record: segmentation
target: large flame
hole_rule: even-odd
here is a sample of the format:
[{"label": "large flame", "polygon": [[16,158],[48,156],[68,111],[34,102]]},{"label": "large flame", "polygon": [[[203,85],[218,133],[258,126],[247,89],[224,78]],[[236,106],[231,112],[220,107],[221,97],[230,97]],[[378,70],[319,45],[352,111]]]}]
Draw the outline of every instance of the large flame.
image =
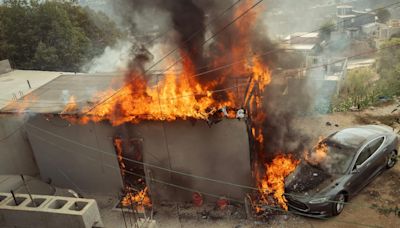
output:
[{"label": "large flame", "polygon": [[[136,71],[129,73],[123,87],[118,90],[112,89],[96,94],[93,98],[108,97],[105,102],[100,102],[93,108],[85,107],[80,111],[85,114],[79,118],[66,115],[65,117],[73,122],[84,124],[90,121],[97,122],[107,120],[114,126],[128,122],[137,123],[143,120],[153,120],[172,121],[178,119],[206,119],[217,110],[223,107],[239,108],[248,102],[251,96],[244,91],[251,91],[256,85],[261,92],[270,81],[270,73],[267,67],[259,59],[250,57],[259,50],[253,50],[252,37],[254,26],[257,22],[257,18],[262,8],[254,8],[243,17],[231,25],[235,33],[234,45],[225,43],[224,40],[218,40],[220,36],[215,37],[215,44],[209,54],[216,53],[211,59],[209,69],[218,68],[225,64],[230,66],[209,75],[197,75],[196,67],[187,52],[181,49],[179,53],[181,60],[181,73],[167,73],[163,75],[145,75]],[[238,17],[254,4],[254,1],[246,1],[234,10],[233,16]],[[246,83],[238,83],[238,78],[248,78],[251,73],[253,78],[250,85]],[[66,107],[63,113],[67,113],[72,107]],[[156,82],[151,85],[147,82]],[[234,114],[228,116],[234,118]],[[171,61],[167,57],[166,61]],[[205,76],[206,80],[201,78]]]},{"label": "large flame", "polygon": [[[86,115],[80,118],[79,122],[84,124],[90,121],[99,122],[97,121],[108,120],[113,125],[119,125],[126,122],[137,123],[142,120],[161,120],[172,121],[178,119],[207,119],[214,111],[226,106],[231,107],[237,106],[238,101],[231,90],[217,91],[212,91],[215,87],[214,83],[201,84],[194,79],[193,75],[195,74],[192,69],[190,59],[185,59],[184,63],[190,66],[184,67],[183,73],[175,74],[156,75],[152,77],[161,77],[154,87],[148,85],[144,75],[136,74],[128,77],[132,79],[124,85],[118,92],[114,90],[110,89],[105,93],[95,96],[112,97],[108,100],[101,103],[92,109],[84,108],[83,111]],[[65,107],[64,114],[69,112],[74,103],[71,99],[69,105]],[[224,92],[226,96],[224,100],[218,100],[216,94]],[[70,119],[70,116],[65,117]]]},{"label": "large flame", "polygon": [[273,194],[273,195],[277,202],[282,208],[286,210],[288,209],[287,205],[287,201],[284,195],[284,189],[285,183],[284,181],[287,176],[295,170],[299,162],[300,161],[295,159],[290,155],[284,155],[280,154],[274,158],[270,164],[265,164],[265,173],[261,178],[258,183],[258,188],[261,195],[261,203],[269,204],[268,195]]}]

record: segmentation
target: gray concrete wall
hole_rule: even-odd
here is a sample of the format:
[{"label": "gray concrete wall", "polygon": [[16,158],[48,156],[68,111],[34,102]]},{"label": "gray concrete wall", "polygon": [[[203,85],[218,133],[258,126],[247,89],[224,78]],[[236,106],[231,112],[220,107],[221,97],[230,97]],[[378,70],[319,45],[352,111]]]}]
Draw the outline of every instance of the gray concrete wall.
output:
[{"label": "gray concrete wall", "polygon": [[[161,122],[147,122],[136,125],[131,128],[132,135],[139,138],[143,138],[143,156],[144,162],[174,170],[195,175],[243,185],[251,185],[250,155],[249,150],[248,137],[245,122],[236,120],[223,120],[223,121],[209,128],[205,121],[197,121],[194,125],[189,121]],[[184,201],[191,200],[193,192],[179,189],[175,187],[171,187],[156,181],[150,182],[151,178],[174,184],[219,196],[231,197],[239,200],[243,200],[247,189],[232,186],[194,178],[178,174],[172,174],[162,170],[150,167],[146,167],[147,180],[150,185],[153,201],[171,200]],[[216,201],[215,197],[207,197],[210,201]]]},{"label": "gray concrete wall", "polygon": [[24,174],[34,176],[38,174],[38,169],[35,162],[32,151],[24,126],[25,121],[25,117],[16,115],[1,115],[0,118],[0,174]]},{"label": "gray concrete wall", "polygon": [[[96,124],[90,123],[86,125],[70,125],[68,121],[56,117],[52,118],[47,118],[41,115],[38,115],[29,119],[26,127],[28,134],[40,172],[41,178],[44,180],[52,179],[54,185],[73,189],[84,194],[87,193],[96,193],[107,194],[115,196],[123,186],[118,163],[112,140],[116,129],[107,124],[100,123]],[[90,149],[84,146],[95,148],[98,150]]]}]

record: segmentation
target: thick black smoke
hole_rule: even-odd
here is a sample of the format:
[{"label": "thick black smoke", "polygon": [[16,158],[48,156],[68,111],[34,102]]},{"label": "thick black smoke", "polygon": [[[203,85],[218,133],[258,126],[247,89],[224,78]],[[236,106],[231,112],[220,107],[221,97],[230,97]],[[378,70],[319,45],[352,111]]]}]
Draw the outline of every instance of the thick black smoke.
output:
[{"label": "thick black smoke", "polygon": [[194,4],[192,0],[168,0],[170,1],[165,1],[167,5],[167,8],[171,14],[172,23],[175,30],[179,35],[179,40],[178,44],[183,51],[184,49],[196,67],[204,64],[203,59],[203,48],[205,32],[205,15],[203,10]]}]

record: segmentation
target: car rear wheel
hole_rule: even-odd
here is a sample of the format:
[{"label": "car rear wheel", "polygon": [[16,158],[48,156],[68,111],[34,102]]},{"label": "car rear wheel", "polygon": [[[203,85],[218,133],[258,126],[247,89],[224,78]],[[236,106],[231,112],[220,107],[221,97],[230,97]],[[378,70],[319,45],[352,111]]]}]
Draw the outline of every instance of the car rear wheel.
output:
[{"label": "car rear wheel", "polygon": [[335,198],[333,205],[333,214],[334,216],[338,215],[343,211],[345,203],[345,195],[343,193],[339,193]]},{"label": "car rear wheel", "polygon": [[397,160],[397,154],[395,150],[394,150],[390,152],[386,166],[388,169],[393,167],[397,162],[398,158]]}]

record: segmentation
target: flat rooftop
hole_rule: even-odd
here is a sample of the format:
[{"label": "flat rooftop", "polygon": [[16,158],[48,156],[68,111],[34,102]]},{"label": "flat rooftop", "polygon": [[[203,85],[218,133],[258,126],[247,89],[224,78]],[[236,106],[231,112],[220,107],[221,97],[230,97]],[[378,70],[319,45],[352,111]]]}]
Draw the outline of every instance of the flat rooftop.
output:
[{"label": "flat rooftop", "polygon": [[[14,85],[26,90],[30,95],[20,97],[15,106],[15,102],[4,106],[1,110],[2,113],[12,113],[19,112],[22,105],[24,108],[24,112],[43,113],[48,113],[57,114],[61,113],[69,102],[71,97],[74,96],[77,106],[76,112],[80,112],[83,107],[93,107],[105,98],[106,94],[104,92],[108,89],[112,88],[116,90],[122,86],[123,82],[123,76],[115,73],[105,74],[90,74],[50,73],[39,71],[37,73],[31,72],[24,78],[15,79]],[[25,78],[35,78],[31,83],[33,87],[30,91]],[[1,90],[10,92],[9,85]],[[1,77],[0,80],[6,80]]]},{"label": "flat rooftop", "polygon": [[[1,109],[8,105],[16,99],[19,99],[51,81],[63,74],[67,74],[64,72],[38,71],[21,70],[13,70],[6,73],[0,74],[0,109]],[[30,88],[28,84],[28,80],[31,86]]]}]

